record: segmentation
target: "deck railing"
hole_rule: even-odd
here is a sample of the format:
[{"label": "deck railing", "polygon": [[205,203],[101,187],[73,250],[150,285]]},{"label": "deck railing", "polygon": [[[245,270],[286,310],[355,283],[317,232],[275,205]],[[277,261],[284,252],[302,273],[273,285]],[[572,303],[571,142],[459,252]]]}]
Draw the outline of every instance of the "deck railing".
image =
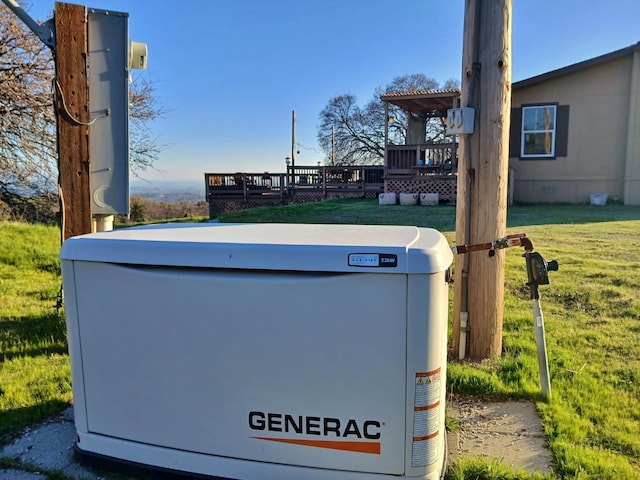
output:
[{"label": "deck railing", "polygon": [[457,169],[457,143],[447,143],[445,144],[394,145],[387,145],[386,156],[386,171],[388,175],[404,175],[411,176],[415,175],[444,174],[456,173]]},{"label": "deck railing", "polygon": [[289,181],[289,184],[293,184],[295,189],[314,188],[320,188],[324,190],[341,189],[347,188],[355,190],[368,190],[381,188],[383,184],[384,166],[296,166],[287,168],[287,176],[289,179],[293,178],[293,182]]},{"label": "deck railing", "polygon": [[326,196],[329,192],[339,190],[351,193],[360,192],[383,191],[384,166],[289,166],[286,173],[205,173],[205,179],[207,198],[218,197],[241,197],[245,199],[261,197],[290,196],[295,193],[310,192],[321,193]]},{"label": "deck railing", "polygon": [[240,172],[236,173],[205,173],[205,184],[207,197],[217,196],[218,197],[242,197],[247,198],[267,195],[271,196],[278,195],[284,197],[287,189],[286,175],[283,173],[269,174],[271,173],[253,173]]}]

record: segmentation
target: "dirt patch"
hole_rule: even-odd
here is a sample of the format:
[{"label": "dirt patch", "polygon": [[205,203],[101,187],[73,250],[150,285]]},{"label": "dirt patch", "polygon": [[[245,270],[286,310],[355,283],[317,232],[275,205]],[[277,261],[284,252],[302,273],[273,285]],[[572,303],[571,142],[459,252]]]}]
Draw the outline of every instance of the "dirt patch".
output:
[{"label": "dirt patch", "polygon": [[533,403],[521,401],[495,402],[484,401],[473,397],[453,397],[448,399],[447,408],[448,415],[459,422],[460,428],[456,431],[448,433],[448,443],[449,463],[459,458],[468,458],[483,457],[490,461],[496,460],[517,470],[523,469],[529,472],[552,473],[552,455],[546,444],[542,425]]}]

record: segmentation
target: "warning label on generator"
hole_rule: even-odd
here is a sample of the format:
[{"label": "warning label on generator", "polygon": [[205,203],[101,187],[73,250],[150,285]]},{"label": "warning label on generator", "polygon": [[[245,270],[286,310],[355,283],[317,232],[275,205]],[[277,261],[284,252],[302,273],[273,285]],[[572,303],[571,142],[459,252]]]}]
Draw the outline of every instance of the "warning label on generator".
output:
[{"label": "warning label on generator", "polygon": [[412,450],[412,467],[425,467],[437,461],[439,435],[440,413],[441,368],[428,372],[417,372],[415,378],[414,413]]}]

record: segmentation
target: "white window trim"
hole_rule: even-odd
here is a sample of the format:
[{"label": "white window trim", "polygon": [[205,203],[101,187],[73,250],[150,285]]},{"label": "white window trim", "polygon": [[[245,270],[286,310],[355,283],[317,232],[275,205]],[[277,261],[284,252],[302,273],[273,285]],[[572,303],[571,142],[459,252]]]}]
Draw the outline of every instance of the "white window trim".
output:
[{"label": "white window trim", "polygon": [[[540,105],[530,105],[522,107],[522,120],[521,131],[520,154],[521,158],[555,158],[555,146],[557,130],[557,104],[542,104]],[[553,110],[553,124],[554,128],[547,130],[529,130],[525,131],[525,124],[524,120],[525,116],[525,110],[529,109],[552,108]],[[545,153],[525,154],[525,134],[535,134],[538,133],[551,133],[551,146],[550,153]]]}]

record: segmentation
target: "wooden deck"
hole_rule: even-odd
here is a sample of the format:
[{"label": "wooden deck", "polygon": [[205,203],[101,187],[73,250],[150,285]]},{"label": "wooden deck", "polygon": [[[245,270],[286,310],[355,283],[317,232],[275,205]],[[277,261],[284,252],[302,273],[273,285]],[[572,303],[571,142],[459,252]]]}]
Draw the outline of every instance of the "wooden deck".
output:
[{"label": "wooden deck", "polygon": [[385,168],[381,166],[303,166],[289,167],[287,173],[205,173],[206,193],[211,218],[228,211],[258,207],[315,202],[333,198],[376,198],[382,192],[405,192],[438,193],[441,202],[455,202],[456,196],[457,174],[449,168],[448,162],[444,161],[435,164],[417,165],[395,163],[395,167],[405,166],[409,168]]},{"label": "wooden deck", "polygon": [[226,211],[270,205],[282,205],[292,203],[304,203],[339,197],[374,198],[384,191],[384,166],[297,166],[289,167],[287,173],[205,173],[206,191],[212,217]]}]

